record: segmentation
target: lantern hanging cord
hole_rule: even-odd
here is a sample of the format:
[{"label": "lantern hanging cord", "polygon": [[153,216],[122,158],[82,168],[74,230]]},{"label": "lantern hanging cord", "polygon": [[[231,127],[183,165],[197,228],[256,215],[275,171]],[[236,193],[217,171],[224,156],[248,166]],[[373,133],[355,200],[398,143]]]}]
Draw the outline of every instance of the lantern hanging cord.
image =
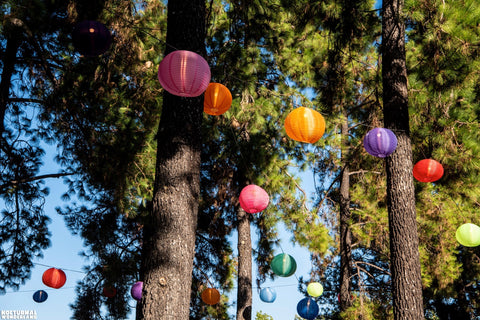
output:
[{"label": "lantern hanging cord", "polygon": [[[77,273],[86,274],[85,272],[71,269],[69,269],[59,268],[62,269],[64,271],[76,272]],[[35,261],[33,264],[46,267],[51,268],[56,268],[53,266],[47,265],[39,263],[35,263]]]}]

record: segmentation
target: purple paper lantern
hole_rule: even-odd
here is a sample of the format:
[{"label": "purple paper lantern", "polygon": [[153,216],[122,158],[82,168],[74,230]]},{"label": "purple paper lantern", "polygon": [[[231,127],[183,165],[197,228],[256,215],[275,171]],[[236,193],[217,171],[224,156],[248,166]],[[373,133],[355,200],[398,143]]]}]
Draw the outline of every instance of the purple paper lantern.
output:
[{"label": "purple paper lantern", "polygon": [[384,128],[376,128],[369,131],[364,138],[363,142],[365,150],[370,154],[377,157],[384,158],[393,153],[397,146],[397,139],[395,135],[391,130]]},{"label": "purple paper lantern", "polygon": [[210,68],[206,60],[198,54],[187,50],[179,50],[169,53],[161,62],[158,71],[158,79],[163,88],[171,94],[184,97],[195,97],[201,95],[207,88],[210,82],[211,76]]},{"label": "purple paper lantern", "polygon": [[112,37],[110,32],[105,25],[97,21],[87,20],[76,24],[73,30],[72,35],[73,44],[76,50],[80,53],[85,56],[91,57],[100,55],[106,52],[110,46],[112,41]]},{"label": "purple paper lantern", "polygon": [[297,311],[298,315],[305,319],[309,320],[313,320],[314,319],[318,316],[319,312],[319,307],[317,303],[311,298],[307,297],[299,301],[297,305]]},{"label": "purple paper lantern", "polygon": [[142,281],[138,281],[132,286],[131,291],[131,295],[135,300],[140,301],[142,297],[143,283]]}]

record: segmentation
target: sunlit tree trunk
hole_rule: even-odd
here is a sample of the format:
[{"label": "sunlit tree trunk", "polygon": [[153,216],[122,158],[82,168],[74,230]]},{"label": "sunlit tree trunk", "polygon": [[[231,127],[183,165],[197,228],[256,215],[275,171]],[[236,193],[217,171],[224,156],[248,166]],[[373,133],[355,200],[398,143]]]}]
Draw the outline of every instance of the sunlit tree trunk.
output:
[{"label": "sunlit tree trunk", "polygon": [[419,254],[414,189],[412,170],[412,156],[409,127],[407,80],[405,53],[405,27],[402,15],[403,0],[388,0],[383,2],[382,39],[382,64],[383,86],[384,120],[385,127],[393,130],[397,136],[398,144],[395,152],[386,159],[387,175],[387,193],[390,239],[392,286],[394,319],[403,320],[414,319],[418,320],[424,319],[423,312],[421,274]]}]

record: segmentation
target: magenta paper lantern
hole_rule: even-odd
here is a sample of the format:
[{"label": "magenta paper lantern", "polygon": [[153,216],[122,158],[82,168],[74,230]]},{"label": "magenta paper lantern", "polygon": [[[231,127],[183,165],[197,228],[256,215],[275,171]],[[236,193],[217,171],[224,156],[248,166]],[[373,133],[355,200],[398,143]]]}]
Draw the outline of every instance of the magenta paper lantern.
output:
[{"label": "magenta paper lantern", "polygon": [[393,153],[397,146],[397,139],[395,135],[391,130],[384,128],[374,128],[367,133],[363,141],[365,150],[370,154],[377,157],[384,158]]},{"label": "magenta paper lantern", "polygon": [[240,194],[239,198],[240,206],[248,213],[257,213],[262,211],[268,206],[269,202],[269,197],[266,191],[257,185],[252,184],[243,188]]},{"label": "magenta paper lantern", "polygon": [[201,95],[207,88],[210,82],[211,76],[210,68],[206,60],[198,54],[187,50],[179,50],[169,53],[161,62],[158,71],[158,79],[163,88],[171,94],[184,97],[195,97]]},{"label": "magenta paper lantern", "polygon": [[140,301],[142,297],[143,283],[142,281],[137,281],[131,288],[131,295],[135,300]]}]

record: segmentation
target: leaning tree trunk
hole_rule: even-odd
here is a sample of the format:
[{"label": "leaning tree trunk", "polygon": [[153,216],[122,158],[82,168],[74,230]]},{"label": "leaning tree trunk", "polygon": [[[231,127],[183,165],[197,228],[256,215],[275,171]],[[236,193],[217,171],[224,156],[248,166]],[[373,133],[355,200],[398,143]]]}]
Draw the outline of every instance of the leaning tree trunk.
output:
[{"label": "leaning tree trunk", "polygon": [[409,126],[406,61],[405,60],[405,26],[402,14],[403,6],[403,0],[384,0],[383,5],[382,36],[382,65],[383,87],[384,119],[385,127],[393,130],[397,136],[398,144],[395,152],[386,159],[387,177],[387,193],[390,239],[393,305],[394,319],[403,320],[416,319],[424,319],[423,312],[421,274],[419,254],[413,179],[412,172],[412,157]]},{"label": "leaning tree trunk", "polygon": [[[342,155],[343,169],[341,174],[340,197],[340,293],[339,297],[340,303],[340,310],[344,311],[351,306],[350,280],[351,268],[351,240],[350,219],[351,215],[350,208],[350,175],[347,156],[346,155],[346,142],[342,144]],[[348,141],[348,119],[346,116],[342,123],[341,131],[342,141]]]},{"label": "leaning tree trunk", "polygon": [[238,207],[237,212],[237,221],[238,225],[237,229],[238,233],[238,242],[237,246],[238,250],[238,274],[237,297],[237,320],[250,320],[252,313],[252,249],[249,214],[244,211],[241,207]]},{"label": "leaning tree trunk", "polygon": [[[163,104],[157,139],[157,158],[153,200],[151,215],[145,224],[142,263],[142,271],[144,286],[141,311],[141,319],[146,320],[189,320],[190,298],[200,183],[199,182],[201,140],[200,136],[203,107],[203,96],[192,98],[183,98],[164,92]],[[166,54],[174,49],[183,49],[205,54],[205,0],[169,0],[168,5]]]}]

